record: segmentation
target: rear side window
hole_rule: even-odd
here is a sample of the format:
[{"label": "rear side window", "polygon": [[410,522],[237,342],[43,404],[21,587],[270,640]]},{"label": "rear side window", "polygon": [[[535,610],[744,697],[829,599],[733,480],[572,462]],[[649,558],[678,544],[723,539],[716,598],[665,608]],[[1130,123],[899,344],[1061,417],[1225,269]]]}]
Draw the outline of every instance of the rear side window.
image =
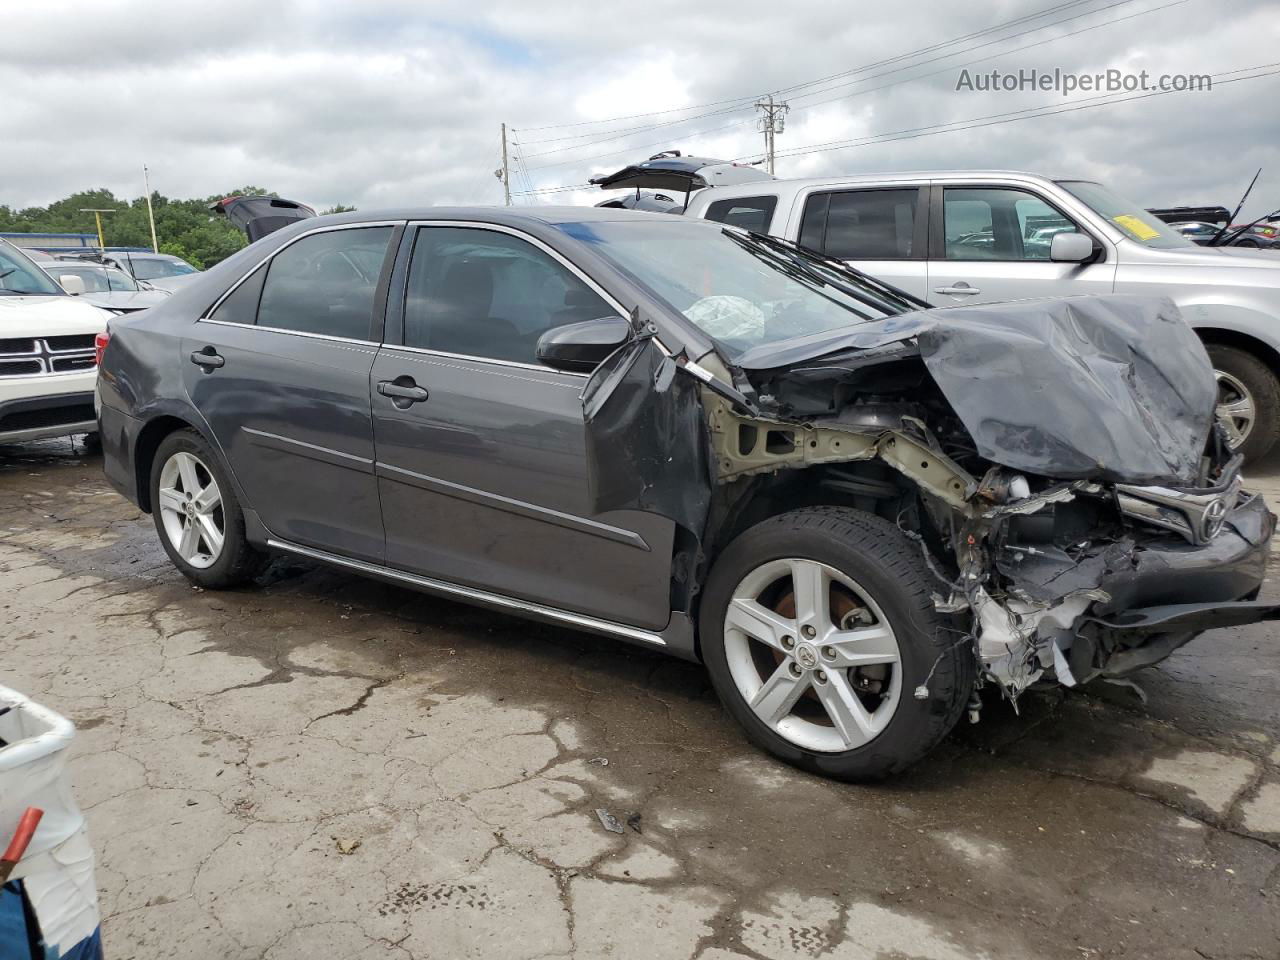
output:
[{"label": "rear side window", "polygon": [[254,325],[267,269],[266,265],[263,265],[236,287],[234,291],[226,297],[213,313],[210,318],[222,322],[249,325]]},{"label": "rear side window", "polygon": [[709,205],[706,214],[707,219],[759,233],[768,233],[777,201],[776,196],[760,196],[719,200]]},{"label": "rear side window", "polygon": [[919,191],[915,187],[904,189],[847,191],[829,194],[822,251],[832,257],[847,260],[878,260],[911,259],[920,253],[914,249],[915,221]]},{"label": "rear side window", "polygon": [[390,226],[335,230],[304,237],[282,250],[270,262],[262,289],[257,318],[258,326],[366,341],[370,338],[375,291],[392,231]]},{"label": "rear side window", "polygon": [[404,343],[408,346],[467,356],[536,364],[536,341],[546,330],[566,324],[617,316],[617,312],[576,275],[551,256],[527,241],[502,232],[472,228],[422,227],[416,238],[406,289]]}]

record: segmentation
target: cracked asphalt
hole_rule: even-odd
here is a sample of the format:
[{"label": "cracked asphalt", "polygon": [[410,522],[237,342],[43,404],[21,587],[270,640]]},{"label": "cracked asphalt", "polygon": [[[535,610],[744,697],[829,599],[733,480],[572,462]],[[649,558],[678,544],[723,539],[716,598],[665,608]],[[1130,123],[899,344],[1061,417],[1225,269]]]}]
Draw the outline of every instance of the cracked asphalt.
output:
[{"label": "cracked asphalt", "polygon": [[[276,561],[255,587],[220,594],[193,589],[167,562],[148,518],[118,496],[102,480],[100,460],[68,440],[0,449],[0,680],[74,719],[79,729],[70,768],[94,841],[107,953],[111,958],[668,958],[1020,960],[1031,958],[1280,958],[1280,628],[1263,624],[1206,635],[1140,679],[1149,703],[1120,686],[1025,698],[1021,718],[996,701],[905,777],[874,788],[827,783],[779,765],[749,747],[719,708],[699,667],[563,629],[533,624],[289,560]],[[602,828],[597,807],[626,824],[621,835]],[[1280,495],[1280,468],[1254,483]]]}]

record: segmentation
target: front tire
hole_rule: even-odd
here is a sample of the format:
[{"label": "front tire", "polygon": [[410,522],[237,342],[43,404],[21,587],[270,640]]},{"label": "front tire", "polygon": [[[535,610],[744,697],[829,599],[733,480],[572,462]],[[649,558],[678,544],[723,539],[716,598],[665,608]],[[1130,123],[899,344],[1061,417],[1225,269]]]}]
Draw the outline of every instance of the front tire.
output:
[{"label": "front tire", "polygon": [[809,772],[848,781],[873,781],[901,772],[927,753],[952,729],[964,710],[974,684],[975,660],[970,644],[935,609],[931,595],[937,587],[918,546],[887,521],[854,509],[816,506],[780,515],[747,530],[726,547],[710,573],[700,610],[702,655],[719,698],[754,743],[783,761]]},{"label": "front tire", "polygon": [[247,541],[243,515],[228,476],[210,445],[195,430],[183,429],[166,436],[157,449],[150,476],[150,498],[154,522],[164,549],[178,570],[191,582],[206,589],[223,589],[243,583],[257,571],[261,558]]},{"label": "front tire", "polygon": [[1255,461],[1270,451],[1280,437],[1280,382],[1267,364],[1251,353],[1236,347],[1220,344],[1207,344],[1206,349],[1214,369],[1218,388],[1217,418],[1226,429],[1232,449],[1245,455],[1246,460]]}]

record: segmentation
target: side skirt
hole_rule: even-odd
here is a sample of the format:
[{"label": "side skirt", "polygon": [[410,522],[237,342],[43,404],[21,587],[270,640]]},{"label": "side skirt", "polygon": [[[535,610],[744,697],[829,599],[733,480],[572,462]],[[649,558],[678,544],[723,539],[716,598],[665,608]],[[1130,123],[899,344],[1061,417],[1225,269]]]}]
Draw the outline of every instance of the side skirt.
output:
[{"label": "side skirt", "polygon": [[385,566],[348,558],[321,550],[269,537],[264,541],[267,547],[347,569],[370,577],[518,615],[624,640],[686,659],[696,659],[693,650],[692,624],[681,614],[673,612],[669,626],[660,633],[600,619],[544,605],[409,573]]}]

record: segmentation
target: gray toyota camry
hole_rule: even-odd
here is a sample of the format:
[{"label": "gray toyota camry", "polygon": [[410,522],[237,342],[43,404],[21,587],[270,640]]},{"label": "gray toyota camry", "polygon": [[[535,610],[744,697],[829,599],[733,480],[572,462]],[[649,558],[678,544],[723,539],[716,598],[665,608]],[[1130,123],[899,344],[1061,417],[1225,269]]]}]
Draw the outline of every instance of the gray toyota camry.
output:
[{"label": "gray toyota camry", "polygon": [[984,686],[1014,701],[1031,686],[1129,676],[1211,628],[1280,617],[1280,607],[1257,600],[1275,518],[1247,487],[1214,418],[1215,380],[1202,346],[1169,300],[1091,297],[937,309],[830,259],[783,241],[708,222],[605,208],[428,208],[303,219],[259,240],[139,316],[116,319],[100,342],[100,426],[109,481],[148,513],[176,568],[203,588],[229,588],[251,578],[268,552],[289,553],[384,580],[634,643],[704,663],[725,706],[756,744],[784,761],[827,776],[866,781],[899,772],[935,746],[965,712],[978,719]]}]

